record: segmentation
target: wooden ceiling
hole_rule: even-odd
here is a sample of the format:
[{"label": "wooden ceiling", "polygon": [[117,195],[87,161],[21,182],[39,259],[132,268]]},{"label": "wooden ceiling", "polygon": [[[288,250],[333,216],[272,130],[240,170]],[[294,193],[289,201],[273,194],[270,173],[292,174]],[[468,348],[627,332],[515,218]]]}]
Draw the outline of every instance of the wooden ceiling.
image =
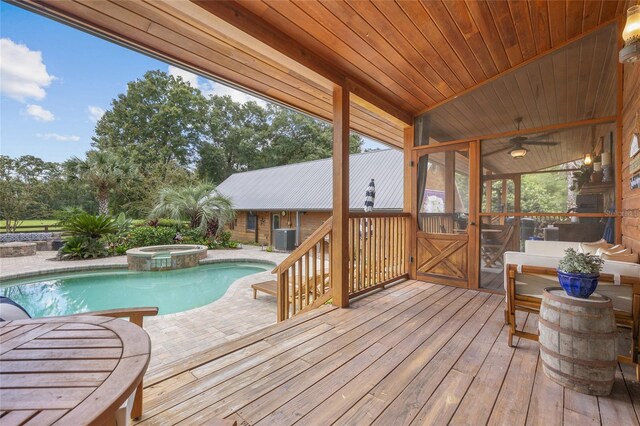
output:
[{"label": "wooden ceiling", "polygon": [[55,17],[165,59],[324,119],[332,119],[331,92],[334,83],[348,81],[356,94],[352,103],[352,129],[395,146],[402,146],[404,125],[413,117],[433,109],[485,82],[621,15],[633,0],[607,1],[399,1],[293,1],[119,0],[10,0],[18,4]]},{"label": "wooden ceiling", "polygon": [[518,126],[516,119],[521,118],[520,129],[528,129],[616,115],[616,93],[618,53],[616,46],[617,26],[613,23],[593,32],[577,41],[555,51],[485,84],[445,104],[431,110],[424,115],[429,120],[430,136],[441,142],[516,130]]},{"label": "wooden ceiling", "polygon": [[[576,127],[549,132],[525,135],[530,139],[558,142],[554,146],[522,145],[530,151],[521,159],[515,159],[510,156],[509,149],[512,145],[507,138],[484,140],[481,145],[482,165],[485,175],[489,170],[494,174],[514,174],[542,170],[584,158],[585,154],[591,151],[595,148],[598,153],[604,149],[608,152],[612,152],[610,145],[610,134],[615,131],[615,123],[607,123],[597,125]],[[600,137],[604,137],[604,147],[599,146]]]}]

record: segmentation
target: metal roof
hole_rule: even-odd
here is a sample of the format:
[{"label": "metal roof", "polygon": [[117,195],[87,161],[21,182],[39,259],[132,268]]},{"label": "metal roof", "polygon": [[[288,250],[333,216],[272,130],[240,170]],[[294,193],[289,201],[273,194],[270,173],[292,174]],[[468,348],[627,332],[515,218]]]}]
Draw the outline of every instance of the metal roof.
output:
[{"label": "metal roof", "polygon": [[[324,159],[233,174],[218,186],[219,192],[230,197],[236,210],[305,211],[326,211],[332,209],[332,158]],[[390,149],[350,155],[350,210],[360,210],[364,209],[365,193],[371,178],[375,179],[376,193],[374,210],[401,210],[403,206],[403,154],[400,150]]]}]

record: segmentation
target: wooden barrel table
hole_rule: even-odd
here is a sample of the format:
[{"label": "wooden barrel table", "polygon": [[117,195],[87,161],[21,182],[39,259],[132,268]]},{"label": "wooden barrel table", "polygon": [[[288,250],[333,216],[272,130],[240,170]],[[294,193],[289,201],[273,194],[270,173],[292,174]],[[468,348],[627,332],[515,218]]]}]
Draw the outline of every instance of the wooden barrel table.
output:
[{"label": "wooden barrel table", "polygon": [[568,296],[563,288],[545,288],[539,318],[539,331],[540,353],[544,372],[549,378],[562,385],[579,392],[591,395],[609,395],[614,382],[617,363],[616,346],[617,331],[612,302],[609,297],[594,293],[587,300]]}]

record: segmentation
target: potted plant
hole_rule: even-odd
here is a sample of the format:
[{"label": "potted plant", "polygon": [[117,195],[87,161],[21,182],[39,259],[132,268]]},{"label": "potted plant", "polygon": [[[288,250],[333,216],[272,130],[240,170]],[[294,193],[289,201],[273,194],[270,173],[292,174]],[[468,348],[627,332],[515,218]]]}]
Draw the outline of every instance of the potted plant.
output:
[{"label": "potted plant", "polygon": [[565,251],[565,255],[561,260],[557,271],[559,282],[568,295],[580,298],[587,298],[595,291],[604,261],[595,255],[581,253],[577,253],[574,249],[570,248]]}]

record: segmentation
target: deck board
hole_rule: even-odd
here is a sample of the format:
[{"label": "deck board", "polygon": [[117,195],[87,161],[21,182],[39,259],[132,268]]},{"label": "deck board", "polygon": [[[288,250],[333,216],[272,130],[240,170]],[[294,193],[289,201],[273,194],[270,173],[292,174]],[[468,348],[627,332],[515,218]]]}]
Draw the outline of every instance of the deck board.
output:
[{"label": "deck board", "polygon": [[[541,370],[538,343],[522,339],[513,339],[518,348],[507,347],[503,297],[480,292],[413,281],[408,281],[352,302],[350,309],[329,309],[304,321],[279,323],[271,332],[262,332],[248,345],[229,345],[228,354],[211,347],[216,356],[208,362],[180,371],[174,366],[173,376],[155,382],[145,394],[145,411],[139,425],[200,424],[223,418],[238,420],[239,424],[281,425],[354,424],[564,424],[638,424],[640,384],[633,381],[634,370],[624,365],[618,370],[613,394],[609,397],[592,397],[564,389],[545,377]],[[518,312],[518,321],[528,331],[535,331],[538,316]]]}]

